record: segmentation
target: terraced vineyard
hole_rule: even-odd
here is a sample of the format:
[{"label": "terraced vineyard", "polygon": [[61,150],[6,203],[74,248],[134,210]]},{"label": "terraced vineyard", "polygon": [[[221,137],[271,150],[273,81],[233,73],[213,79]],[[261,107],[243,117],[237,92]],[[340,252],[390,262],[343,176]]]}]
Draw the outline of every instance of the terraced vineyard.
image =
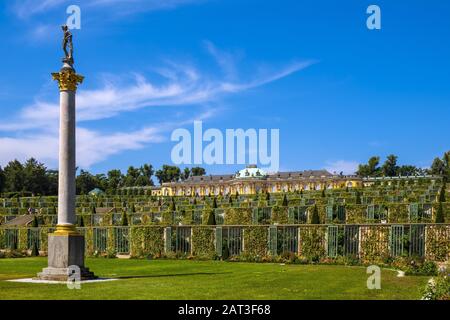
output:
[{"label": "terraced vineyard", "polygon": [[[294,255],[316,261],[326,258],[351,257],[365,261],[405,256],[425,257],[430,260],[443,261],[448,260],[450,239],[449,222],[450,202],[439,201],[450,197],[439,178],[421,178],[417,179],[393,179],[358,189],[336,189],[287,193],[206,197],[158,197],[146,195],[144,190],[129,190],[127,195],[78,196],[76,210],[79,230],[86,235],[86,255],[105,255],[128,254],[138,257],[152,256],[205,257],[211,258],[225,256],[257,261],[275,257]],[[57,219],[57,197],[0,198],[0,249],[30,250],[36,245],[45,254],[47,234],[53,230]],[[435,224],[440,205],[446,223]]]}]

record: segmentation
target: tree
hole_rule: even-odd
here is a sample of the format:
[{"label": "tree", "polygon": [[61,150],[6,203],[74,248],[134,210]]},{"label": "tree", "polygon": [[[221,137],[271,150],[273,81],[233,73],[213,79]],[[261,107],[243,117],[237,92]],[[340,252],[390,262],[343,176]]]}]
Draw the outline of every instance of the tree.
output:
[{"label": "tree", "polygon": [[183,181],[188,180],[191,174],[191,170],[189,168],[185,168],[181,177]]},{"label": "tree", "polygon": [[84,221],[84,220],[83,216],[80,216],[78,225],[80,226],[78,227],[84,227],[85,226]]},{"label": "tree", "polygon": [[83,170],[81,170],[79,175],[76,178],[76,186],[77,194],[85,195],[95,188],[99,186],[98,185],[96,177],[91,174],[87,171]]},{"label": "tree", "polygon": [[152,165],[150,164],[143,164],[145,165],[141,166],[140,171],[141,175],[145,178],[145,182],[146,182],[145,186],[153,186],[154,184],[152,178],[152,177],[154,174],[154,170]]},{"label": "tree", "polygon": [[121,226],[128,226],[128,219],[127,215],[125,211],[122,212],[121,222]]},{"label": "tree", "polygon": [[419,175],[420,173],[420,169],[414,166],[410,165],[404,165],[400,167],[399,166],[398,173],[401,176],[410,176]]},{"label": "tree", "polygon": [[435,219],[435,223],[445,223],[445,216],[444,212],[443,203],[441,202],[439,202],[439,204],[436,215]]},{"label": "tree", "polygon": [[360,204],[362,203],[361,199],[361,195],[359,191],[356,191],[356,204]]},{"label": "tree", "polygon": [[22,164],[17,160],[10,161],[5,167],[4,170],[5,181],[4,182],[4,188],[6,192],[15,192],[24,191],[24,179],[25,181],[24,173],[24,169]]},{"label": "tree", "polygon": [[132,187],[136,186],[136,181],[140,175],[140,171],[139,169],[134,167],[135,166],[129,166],[127,173],[124,179],[124,186],[127,187]]},{"label": "tree", "polygon": [[441,188],[439,195],[439,202],[446,202],[446,198],[445,194],[446,188],[446,184],[444,183]]},{"label": "tree", "polygon": [[195,167],[191,168],[191,176],[202,176],[206,175],[206,170],[204,168],[200,167]]},{"label": "tree", "polygon": [[5,185],[5,175],[3,170],[1,166],[0,167],[0,193],[2,193],[4,189]]},{"label": "tree", "polygon": [[397,161],[398,157],[392,154],[387,157],[387,158],[381,169],[382,174],[387,177],[391,177],[398,176],[399,168],[397,165]]},{"label": "tree", "polygon": [[207,225],[216,225],[215,212],[214,210],[210,210],[208,217]]},{"label": "tree", "polygon": [[114,169],[107,172],[107,188],[105,189],[108,194],[111,194],[122,186],[124,182],[124,177],[120,170],[116,169]]},{"label": "tree", "polygon": [[442,160],[438,157],[436,157],[433,162],[430,169],[430,173],[433,175],[443,175],[445,171],[445,165],[443,160]]},{"label": "tree", "polygon": [[35,257],[39,256],[39,251],[37,241],[36,239],[33,244],[32,253],[31,251],[31,256]]},{"label": "tree", "polygon": [[379,166],[380,157],[374,156],[369,159],[368,164],[360,164],[357,171],[357,175],[361,177],[368,177],[379,176],[381,169],[377,166]]},{"label": "tree", "polygon": [[33,228],[37,228],[39,227],[39,223],[37,217],[35,216],[34,215],[31,227]]},{"label": "tree", "polygon": [[315,205],[314,205],[312,214],[311,223],[312,224],[320,224],[320,219],[317,206]]},{"label": "tree", "polygon": [[212,205],[213,209],[219,208],[218,207],[216,197],[214,197],[213,202],[213,207]]},{"label": "tree", "polygon": [[163,165],[162,169],[156,171],[155,175],[157,178],[160,184],[166,183],[169,182],[177,181],[179,180],[181,176],[181,171],[179,167],[167,165]]},{"label": "tree", "polygon": [[287,196],[285,193],[283,199],[282,204],[283,207],[288,207],[288,201]]}]

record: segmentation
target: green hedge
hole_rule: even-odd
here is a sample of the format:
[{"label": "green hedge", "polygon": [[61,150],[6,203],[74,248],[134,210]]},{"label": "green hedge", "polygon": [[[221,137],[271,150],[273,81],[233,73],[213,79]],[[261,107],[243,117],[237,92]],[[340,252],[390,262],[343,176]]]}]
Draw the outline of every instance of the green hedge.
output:
[{"label": "green hedge", "polygon": [[150,226],[140,227],[130,227],[130,251],[132,257],[141,258],[149,256],[147,255],[158,256],[162,256],[164,249],[164,227]]}]

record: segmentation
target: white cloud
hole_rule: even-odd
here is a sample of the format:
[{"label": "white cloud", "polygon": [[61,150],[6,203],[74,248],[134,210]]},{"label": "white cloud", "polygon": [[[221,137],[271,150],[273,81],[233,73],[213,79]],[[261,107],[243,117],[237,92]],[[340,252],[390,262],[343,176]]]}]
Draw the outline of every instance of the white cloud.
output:
[{"label": "white cloud", "polygon": [[341,171],[342,173],[347,175],[350,174],[354,174],[357,170],[359,163],[355,161],[337,160],[339,161],[333,161],[327,162],[325,169],[332,173],[336,172],[338,175]]},{"label": "white cloud", "polygon": [[[157,83],[151,81],[142,74],[133,74],[131,84],[127,77],[105,76],[99,89],[85,89],[81,86],[77,94],[77,165],[81,167],[89,167],[125,150],[135,150],[143,148],[150,143],[158,143],[162,141],[166,132],[187,124],[214,116],[216,110],[209,108],[207,112],[189,117],[179,115],[175,112],[168,113],[167,123],[157,123],[132,132],[120,132],[106,133],[87,129],[81,125],[88,121],[93,122],[118,116],[123,113],[151,107],[181,107],[187,112],[186,106],[199,106],[207,104],[214,104],[223,96],[233,94],[261,86],[287,76],[309,66],[312,62],[296,62],[277,70],[268,70],[250,73],[258,75],[251,78],[243,77],[232,82],[220,77],[209,74],[193,66],[168,61],[164,67],[155,70],[163,80]],[[34,157],[54,165],[57,160],[59,106],[56,101],[46,101],[41,98],[36,98],[35,102],[21,109],[15,117],[0,122],[0,132],[5,132],[7,136],[0,137],[0,166],[15,158],[22,159]],[[223,67],[219,61],[219,67]],[[218,54],[217,48],[214,53]]]},{"label": "white cloud", "polygon": [[12,4],[12,9],[19,18],[28,18],[37,15],[43,14],[51,10],[58,8],[64,8],[72,4],[78,5],[82,8],[85,7],[96,8],[104,10],[109,10],[119,15],[120,15],[159,10],[173,9],[179,6],[192,3],[202,2],[207,0],[79,0],[75,3],[71,0],[43,0],[39,1],[33,0],[15,0]]},{"label": "white cloud", "polygon": [[[124,112],[128,112],[150,107],[161,106],[185,106],[210,102],[224,95],[236,93],[264,85],[282,78],[307,67],[312,62],[299,62],[287,66],[281,70],[262,75],[257,78],[235,83],[223,81],[222,79],[213,79],[208,75],[202,73],[194,67],[172,64],[163,71],[159,70],[161,76],[167,77],[163,83],[158,85],[147,80],[143,75],[135,74],[133,83],[128,85],[126,81],[115,82],[115,77],[107,77],[101,89],[87,90],[79,89],[77,96],[77,121],[81,122],[111,118]],[[45,101],[37,101],[22,110],[17,121],[0,122],[0,131],[22,130],[48,127],[58,119],[59,111],[58,104]]]}]

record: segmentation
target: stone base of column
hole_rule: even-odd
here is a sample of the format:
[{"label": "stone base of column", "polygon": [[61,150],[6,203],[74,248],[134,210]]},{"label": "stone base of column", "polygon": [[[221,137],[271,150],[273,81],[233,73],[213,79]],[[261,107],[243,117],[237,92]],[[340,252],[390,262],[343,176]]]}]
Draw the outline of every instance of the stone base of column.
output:
[{"label": "stone base of column", "polygon": [[68,280],[78,280],[82,281],[89,280],[93,280],[99,278],[87,268],[80,268],[80,273],[79,278],[77,274],[77,276],[73,276],[74,269],[68,268],[52,268],[44,268],[42,272],[37,275],[37,280],[54,281],[62,281],[64,282]]},{"label": "stone base of column", "polygon": [[77,233],[57,232],[48,235],[48,267],[44,269],[41,273],[38,273],[37,278],[41,280],[66,281],[79,267],[80,273],[79,277],[75,278],[82,280],[87,280],[96,279],[97,277],[84,266],[84,257],[85,245],[84,236]]}]

